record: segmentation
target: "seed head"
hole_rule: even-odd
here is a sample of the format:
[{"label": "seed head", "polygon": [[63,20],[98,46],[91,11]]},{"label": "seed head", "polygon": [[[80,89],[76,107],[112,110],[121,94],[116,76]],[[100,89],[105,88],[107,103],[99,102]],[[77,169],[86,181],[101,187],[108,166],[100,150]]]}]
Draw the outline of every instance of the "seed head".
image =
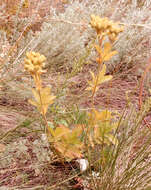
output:
[{"label": "seed head", "polygon": [[123,27],[119,27],[118,23],[114,23],[114,22],[109,20],[109,19],[105,17],[106,18],[100,18],[99,16],[91,15],[91,19],[90,23],[93,29],[94,28],[99,36],[100,34],[103,36],[107,35],[109,37],[109,41],[110,39],[113,43],[117,38],[118,34],[124,30],[124,28]]},{"label": "seed head", "polygon": [[41,53],[31,52],[27,52],[26,55],[26,57],[24,61],[25,62],[24,66],[25,70],[29,72],[31,75],[35,75],[36,73],[40,75],[41,74],[45,72],[45,70],[43,70],[43,68],[45,65],[44,60],[45,62],[46,58],[45,56],[40,54]]}]

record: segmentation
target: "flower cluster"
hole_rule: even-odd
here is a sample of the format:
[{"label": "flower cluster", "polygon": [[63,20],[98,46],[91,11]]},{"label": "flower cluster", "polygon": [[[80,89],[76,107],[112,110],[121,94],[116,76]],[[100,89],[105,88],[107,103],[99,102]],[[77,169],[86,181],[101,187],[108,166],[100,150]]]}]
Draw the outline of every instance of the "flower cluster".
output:
[{"label": "flower cluster", "polygon": [[123,32],[124,28],[123,27],[119,27],[118,24],[119,23],[113,23],[115,22],[111,21],[107,18],[100,18],[99,16],[91,15],[91,19],[90,23],[93,29],[94,28],[99,36],[101,34],[103,36],[108,35],[110,41],[113,42],[117,39],[118,34],[121,32]]},{"label": "flower cluster", "polygon": [[27,52],[26,55],[27,58],[24,59],[25,63],[24,67],[26,71],[27,71],[32,75],[38,74],[39,75],[45,72],[46,71],[42,69],[45,65],[44,60],[45,62],[46,58],[45,56],[35,52]]},{"label": "flower cluster", "polygon": [[46,72],[43,68],[45,65],[46,58],[45,56],[40,54],[41,53],[31,52],[27,52],[26,55],[26,57],[24,61],[25,62],[24,67],[25,70],[29,72],[32,76],[35,82],[36,86],[36,87],[39,91],[42,87],[41,82],[41,74]]}]

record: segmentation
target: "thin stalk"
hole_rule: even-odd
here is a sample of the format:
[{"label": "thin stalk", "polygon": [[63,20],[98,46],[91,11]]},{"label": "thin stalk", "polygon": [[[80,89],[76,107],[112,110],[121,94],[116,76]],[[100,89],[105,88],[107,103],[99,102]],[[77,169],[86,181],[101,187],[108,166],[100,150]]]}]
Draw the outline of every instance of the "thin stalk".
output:
[{"label": "thin stalk", "polygon": [[101,69],[102,63],[99,63],[98,69],[98,73],[96,79],[95,85],[93,90],[91,100],[92,98],[92,107],[94,107],[94,96],[96,92],[97,84],[98,86],[99,73]]},{"label": "thin stalk", "polygon": [[[146,68],[145,69],[144,73],[141,78],[140,86],[139,93],[139,109],[141,109],[142,105],[142,98],[143,90],[144,82],[148,72],[151,67],[151,56],[148,61],[148,64]],[[148,123],[145,119],[144,117],[144,121],[149,130],[151,131],[150,125]]]},{"label": "thin stalk", "polygon": [[[37,89],[40,99],[41,109],[42,115],[46,125],[45,130],[45,132],[46,134],[49,127],[48,122],[46,116],[44,112],[43,104],[41,94],[41,84],[40,75],[39,77],[37,73],[34,77],[35,77],[35,81],[36,83]],[[53,135],[50,131],[50,133],[53,138]]]},{"label": "thin stalk", "polygon": [[[99,54],[99,60],[98,65],[99,63],[98,68],[98,73],[96,79],[95,85],[93,90],[91,98],[92,100],[92,107],[94,107],[94,97],[98,83],[99,75],[100,69],[101,71],[102,63],[104,62],[100,61],[102,62],[99,61],[103,59],[102,58],[101,54]],[[100,47],[101,47],[103,39],[103,38],[102,36],[99,40],[99,43]]]},{"label": "thin stalk", "polygon": [[148,72],[151,67],[151,56],[148,61],[148,64],[146,68],[145,69],[144,73],[141,78],[140,86],[139,93],[139,109],[141,109],[142,105],[142,95],[143,91],[144,81]]},{"label": "thin stalk", "polygon": [[[43,104],[42,104],[41,91],[42,90],[38,89],[38,95],[39,93],[41,107],[42,115],[46,125],[45,130],[45,132],[46,134],[49,127],[46,116],[44,112]],[[51,135],[52,136],[53,136],[52,132]]]},{"label": "thin stalk", "polygon": [[[23,122],[17,126],[13,129],[6,132],[4,135],[0,136],[0,141],[1,141],[5,138],[9,136],[10,134],[14,132],[18,129],[22,127],[26,127],[27,126],[23,123],[25,122]],[[35,121],[37,120],[35,119],[28,124],[30,125]]]}]

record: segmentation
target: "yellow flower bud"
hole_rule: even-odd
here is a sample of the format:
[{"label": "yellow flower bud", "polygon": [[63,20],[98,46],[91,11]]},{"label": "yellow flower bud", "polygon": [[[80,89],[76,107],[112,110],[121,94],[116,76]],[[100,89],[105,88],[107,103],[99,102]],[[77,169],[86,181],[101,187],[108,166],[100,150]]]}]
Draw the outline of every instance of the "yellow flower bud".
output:
[{"label": "yellow flower bud", "polygon": [[44,61],[46,60],[45,56],[40,54],[41,53],[31,52],[27,52],[26,54],[26,58],[24,60],[25,64],[24,66],[25,70],[29,72],[33,75],[37,73],[42,74],[44,72],[46,72],[42,70],[42,67],[46,66],[45,65]]}]

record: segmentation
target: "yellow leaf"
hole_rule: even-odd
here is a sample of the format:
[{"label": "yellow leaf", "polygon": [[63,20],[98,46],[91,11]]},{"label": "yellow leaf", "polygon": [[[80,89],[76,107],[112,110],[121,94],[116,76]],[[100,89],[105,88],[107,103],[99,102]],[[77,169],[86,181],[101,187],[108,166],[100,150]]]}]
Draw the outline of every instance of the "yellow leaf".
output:
[{"label": "yellow leaf", "polygon": [[76,125],[72,130],[72,135],[75,137],[80,136],[82,134],[83,130],[83,126],[81,125]]},{"label": "yellow leaf", "polygon": [[62,125],[58,127],[57,127],[54,134],[55,138],[60,138],[64,136],[65,135],[69,135],[70,131],[70,129]]},{"label": "yellow leaf", "polygon": [[93,82],[97,81],[96,80],[96,78],[93,72],[91,70],[90,73],[92,77]]},{"label": "yellow leaf", "polygon": [[112,76],[110,75],[106,76],[105,76],[98,80],[98,84],[101,84],[108,81],[112,79]]},{"label": "yellow leaf", "polygon": [[96,120],[101,121],[107,121],[112,119],[112,116],[110,111],[106,110],[104,110],[100,112],[94,109],[93,111],[95,115]]},{"label": "yellow leaf", "polygon": [[98,75],[98,84],[100,84],[108,81],[112,79],[112,76],[110,75],[105,75],[106,71],[106,66],[104,63],[102,69]]},{"label": "yellow leaf", "polygon": [[[93,91],[94,87],[94,85],[92,85],[88,87],[87,86],[86,90],[91,91]],[[99,88],[100,87],[96,87],[95,92],[97,92]]]},{"label": "yellow leaf", "polygon": [[46,88],[40,88],[42,89],[38,92],[36,89],[32,89],[33,94],[36,101],[30,100],[29,99],[29,103],[37,107],[37,108],[40,112],[42,114],[46,114],[47,110],[49,105],[53,103],[53,101],[55,98],[56,97],[50,94],[51,90],[49,87],[44,87]]},{"label": "yellow leaf", "polygon": [[110,46],[112,45],[108,42],[104,44],[104,50],[102,54],[101,54],[103,61],[107,61],[110,60],[111,57],[117,54],[117,51],[111,51],[112,46]]},{"label": "yellow leaf", "polygon": [[92,91],[94,89],[92,87],[88,87],[84,90]]},{"label": "yellow leaf", "polygon": [[117,51],[113,51],[111,52],[110,52],[106,55],[104,56],[103,61],[109,61],[110,60],[112,56],[116,55],[118,52]]},{"label": "yellow leaf", "polygon": [[48,137],[50,137],[49,140],[51,142],[53,142],[54,139],[52,139],[52,135],[54,137],[55,136],[55,132],[54,129],[53,129],[50,127],[48,127]]},{"label": "yellow leaf", "polygon": [[32,89],[32,92],[36,101],[39,102],[40,98],[38,92],[37,93],[36,89]]},{"label": "yellow leaf", "polygon": [[113,134],[114,130],[117,129],[118,125],[118,122],[113,122],[112,120],[114,117],[110,111],[108,110],[98,111],[95,109],[93,109],[89,114],[89,124],[92,125],[93,135],[93,136],[91,139],[89,136],[89,140],[91,141],[90,144],[92,144],[91,146],[93,146],[92,142],[94,142],[98,144],[104,143],[105,144],[110,145],[111,143],[116,146],[117,144],[118,146],[118,139]]},{"label": "yellow leaf", "polygon": [[105,55],[109,53],[107,52],[110,52],[112,47],[110,43],[108,42],[107,41],[104,45],[104,53]]},{"label": "yellow leaf", "polygon": [[34,101],[29,99],[28,101],[30,104],[35,106],[38,107],[37,103]]},{"label": "yellow leaf", "polygon": [[95,47],[97,51],[100,55],[102,55],[102,51],[100,47],[101,46],[99,46],[95,44]]},{"label": "yellow leaf", "polygon": [[100,74],[100,75],[104,76],[106,72],[106,66],[107,65],[103,64]]},{"label": "yellow leaf", "polygon": [[98,79],[97,81],[97,77],[95,77],[94,73],[90,71],[92,77],[92,81],[88,81],[89,87],[86,88],[86,90],[88,90],[93,91],[95,87],[95,91],[96,93],[99,88],[98,85],[100,85],[100,84],[108,81],[112,79],[112,76],[110,75],[105,75],[106,71],[106,66],[104,63],[103,66],[101,70],[98,74]]},{"label": "yellow leaf", "polygon": [[72,130],[67,127],[64,126],[64,125],[60,125],[54,130],[53,131],[53,135],[55,135],[51,138],[49,138],[49,141],[54,144],[54,147],[59,154],[67,160],[71,160],[75,158],[79,158],[82,157],[83,147],[84,146],[82,142],[79,137],[82,133],[83,129],[83,126],[81,125],[76,125]]}]

